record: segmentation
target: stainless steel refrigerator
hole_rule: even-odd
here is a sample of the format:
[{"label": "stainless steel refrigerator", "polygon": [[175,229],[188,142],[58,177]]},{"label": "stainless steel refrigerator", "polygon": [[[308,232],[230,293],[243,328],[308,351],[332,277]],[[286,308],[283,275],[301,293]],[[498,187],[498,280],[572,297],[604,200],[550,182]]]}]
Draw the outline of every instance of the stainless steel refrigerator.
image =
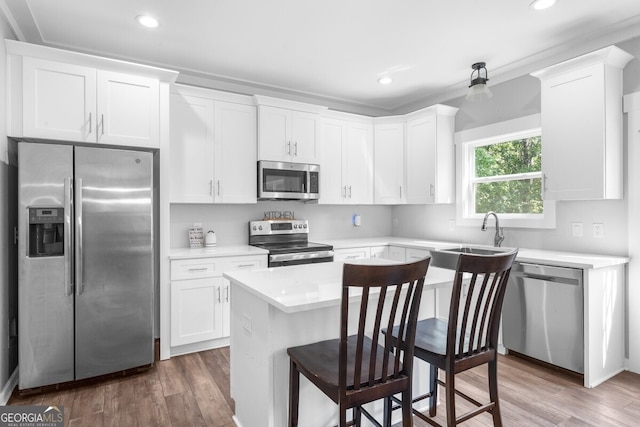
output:
[{"label": "stainless steel refrigerator", "polygon": [[154,272],[152,154],[144,152],[41,143],[19,142],[19,179],[19,388],[24,389],[82,379],[152,364],[154,356],[153,335]]}]

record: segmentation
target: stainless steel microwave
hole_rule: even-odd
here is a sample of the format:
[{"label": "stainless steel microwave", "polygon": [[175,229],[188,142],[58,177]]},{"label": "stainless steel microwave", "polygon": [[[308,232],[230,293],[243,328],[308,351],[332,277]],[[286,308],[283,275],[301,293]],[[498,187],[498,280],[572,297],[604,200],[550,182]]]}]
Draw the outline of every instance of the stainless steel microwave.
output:
[{"label": "stainless steel microwave", "polygon": [[286,162],[264,161],[258,161],[258,200],[315,200],[319,199],[319,165]]}]

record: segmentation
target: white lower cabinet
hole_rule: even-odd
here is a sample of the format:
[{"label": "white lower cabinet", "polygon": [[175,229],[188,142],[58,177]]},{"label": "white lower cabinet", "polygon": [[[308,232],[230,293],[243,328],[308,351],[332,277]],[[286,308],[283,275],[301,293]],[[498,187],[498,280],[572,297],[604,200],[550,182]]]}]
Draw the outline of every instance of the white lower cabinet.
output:
[{"label": "white lower cabinet", "polygon": [[222,306],[220,302],[220,297],[222,278],[215,278],[211,278],[177,281],[172,283],[171,290],[171,346],[178,346],[206,340],[212,340],[223,336]]},{"label": "white lower cabinet", "polygon": [[408,262],[413,262],[430,256],[430,251],[425,249],[406,248],[406,255],[405,260]]},{"label": "white lower cabinet", "polygon": [[[228,344],[228,340],[221,342],[215,341],[230,337],[230,282],[222,277],[222,273],[235,270],[267,267],[266,255],[248,256],[183,259],[171,261],[171,337],[170,341],[172,348],[189,345],[202,344],[202,346],[192,348],[192,352]],[[190,352],[186,350],[177,353]]]},{"label": "white lower cabinet", "polygon": [[391,245],[387,247],[387,251],[386,258],[389,259],[399,261],[405,261],[406,257],[406,250],[404,247]]},{"label": "white lower cabinet", "polygon": [[388,255],[388,246],[372,246],[374,247],[370,247],[370,257],[373,258],[388,258],[387,253]]},{"label": "white lower cabinet", "polygon": [[371,257],[371,252],[369,247],[363,247],[359,248],[339,249],[334,249],[334,261],[347,261],[357,259],[365,259]]}]

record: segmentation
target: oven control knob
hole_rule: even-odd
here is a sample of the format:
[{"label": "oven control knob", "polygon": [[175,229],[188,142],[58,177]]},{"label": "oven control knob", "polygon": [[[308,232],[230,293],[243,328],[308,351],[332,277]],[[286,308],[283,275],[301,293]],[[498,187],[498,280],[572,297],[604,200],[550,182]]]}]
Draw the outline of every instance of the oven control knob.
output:
[{"label": "oven control knob", "polygon": [[306,229],[307,228],[307,224],[305,224],[302,226]]},{"label": "oven control knob", "polygon": [[261,230],[262,230],[262,226],[259,226],[258,229]]}]

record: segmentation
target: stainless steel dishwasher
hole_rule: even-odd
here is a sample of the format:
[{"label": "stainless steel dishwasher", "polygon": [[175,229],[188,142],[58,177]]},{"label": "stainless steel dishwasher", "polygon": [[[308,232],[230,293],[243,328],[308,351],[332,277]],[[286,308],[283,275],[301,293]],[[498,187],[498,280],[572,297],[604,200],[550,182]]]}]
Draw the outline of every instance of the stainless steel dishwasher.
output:
[{"label": "stainless steel dishwasher", "polygon": [[504,346],[509,350],[579,373],[584,373],[583,294],[583,269],[578,269],[516,262],[513,265],[503,304],[502,321]]}]

